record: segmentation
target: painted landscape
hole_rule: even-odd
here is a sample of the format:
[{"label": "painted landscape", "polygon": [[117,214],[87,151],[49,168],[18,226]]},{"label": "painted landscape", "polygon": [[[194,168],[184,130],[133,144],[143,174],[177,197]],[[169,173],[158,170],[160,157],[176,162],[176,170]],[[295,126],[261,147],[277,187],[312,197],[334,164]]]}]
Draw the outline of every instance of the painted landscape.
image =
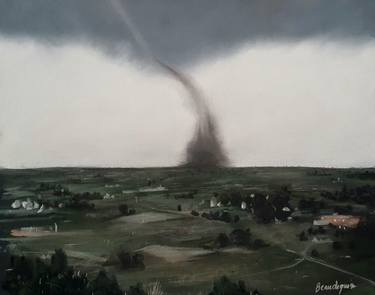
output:
[{"label": "painted landscape", "polygon": [[0,0],[0,295],[375,295],[375,82],[375,0]]}]

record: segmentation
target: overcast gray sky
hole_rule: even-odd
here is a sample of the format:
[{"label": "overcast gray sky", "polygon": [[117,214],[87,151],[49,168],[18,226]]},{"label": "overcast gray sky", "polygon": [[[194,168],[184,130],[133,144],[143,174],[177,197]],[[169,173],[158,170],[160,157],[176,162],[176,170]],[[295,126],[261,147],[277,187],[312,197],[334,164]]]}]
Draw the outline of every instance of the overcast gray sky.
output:
[{"label": "overcast gray sky", "polygon": [[[375,125],[375,84],[373,80],[375,73],[375,1],[261,0],[206,1],[138,0],[128,2],[128,12],[156,55],[188,73],[204,91],[218,121],[223,141],[233,165],[240,166],[264,165],[351,166],[375,166],[375,140],[372,135]],[[148,63],[110,5],[108,1],[89,0],[42,1],[0,0],[0,166],[10,167],[69,166],[153,166],[176,165],[182,160],[185,146],[194,130],[194,118],[184,88]]]}]

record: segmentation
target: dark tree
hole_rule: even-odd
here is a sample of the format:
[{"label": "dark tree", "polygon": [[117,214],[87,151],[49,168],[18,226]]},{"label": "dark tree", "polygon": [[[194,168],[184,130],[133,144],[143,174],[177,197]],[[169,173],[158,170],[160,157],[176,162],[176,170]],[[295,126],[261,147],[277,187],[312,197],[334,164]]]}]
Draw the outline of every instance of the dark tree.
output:
[{"label": "dark tree", "polygon": [[319,252],[315,249],[314,248],[311,252],[311,256],[317,258],[315,257],[319,257]]},{"label": "dark tree", "polygon": [[66,271],[68,267],[68,263],[66,254],[65,253],[62,249],[56,249],[54,254],[51,257],[51,271],[53,274],[57,274],[62,273]]},{"label": "dark tree", "polygon": [[321,226],[319,226],[318,229],[318,233],[321,234],[325,234],[326,232],[326,230]]},{"label": "dark tree", "polygon": [[[12,295],[26,294],[35,295],[45,294],[56,295],[61,295],[65,294],[70,295],[89,295],[93,294],[89,289],[87,275],[84,273],[76,272],[73,268],[68,266],[66,262],[66,256],[64,252],[61,250],[56,250],[51,259],[51,265],[44,262],[39,258],[20,256],[13,256],[11,260],[11,269],[7,272],[3,287]],[[113,294],[111,293],[101,293],[104,294]]]},{"label": "dark tree", "polygon": [[121,267],[124,269],[136,268],[140,268],[142,269],[145,267],[144,262],[144,257],[143,255],[139,253],[133,254],[129,252],[127,252],[123,249],[119,249],[117,253],[117,263],[119,262]]},{"label": "dark tree", "polygon": [[275,215],[275,211],[273,205],[267,200],[265,196],[261,195],[256,195],[255,199],[253,203],[254,214],[258,221],[264,223],[269,223],[274,221]]},{"label": "dark tree", "polygon": [[4,192],[5,188],[5,183],[4,176],[2,175],[0,175],[0,200]]},{"label": "dark tree", "polygon": [[219,248],[221,248],[229,246],[231,244],[230,240],[226,234],[224,233],[220,233],[217,237],[215,241],[215,246]]},{"label": "dark tree", "polygon": [[233,244],[237,246],[249,247],[251,244],[251,234],[249,229],[245,230],[240,229],[236,229],[232,231],[229,237],[232,243]]},{"label": "dark tree", "polygon": [[195,216],[199,216],[199,212],[198,212],[194,210],[192,210],[191,213],[191,215]]},{"label": "dark tree", "polygon": [[354,240],[351,240],[348,245],[348,248],[351,250],[355,250],[356,248],[356,244]]},{"label": "dark tree", "polygon": [[224,276],[218,280],[214,282],[213,289],[209,294],[210,295],[249,295],[251,294],[249,290],[247,290],[245,285],[243,281],[239,281],[238,284],[232,282],[226,277]]},{"label": "dark tree", "polygon": [[94,295],[122,295],[124,294],[122,290],[121,290],[115,277],[111,276],[107,276],[109,275],[103,270],[98,273],[98,274],[96,278],[90,283],[91,294]]},{"label": "dark tree", "polygon": [[119,210],[122,215],[129,215],[129,209],[127,204],[120,204],[118,207]]},{"label": "dark tree", "polygon": [[266,242],[265,242],[261,239],[255,239],[253,243],[253,247],[254,249],[258,249],[261,248],[266,247],[268,246]]},{"label": "dark tree", "polygon": [[144,291],[143,286],[142,284],[138,283],[138,284],[134,286],[130,286],[128,290],[126,291],[126,295],[146,295],[148,294]]},{"label": "dark tree", "polygon": [[298,236],[300,241],[307,241],[308,239],[306,235],[305,231],[302,231]]},{"label": "dark tree", "polygon": [[334,241],[332,244],[332,246],[334,250],[338,250],[342,249],[342,245],[341,242],[337,241]]}]

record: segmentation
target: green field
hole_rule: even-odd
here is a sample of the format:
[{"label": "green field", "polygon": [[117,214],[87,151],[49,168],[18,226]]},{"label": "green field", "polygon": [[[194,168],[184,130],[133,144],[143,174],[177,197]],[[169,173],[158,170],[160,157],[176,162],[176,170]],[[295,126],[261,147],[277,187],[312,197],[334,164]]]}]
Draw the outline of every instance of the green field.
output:
[{"label": "green field", "polygon": [[[209,211],[209,201],[213,193],[236,189],[244,193],[258,192],[269,193],[283,186],[287,186],[291,192],[291,205],[295,208],[302,197],[320,198],[320,192],[340,190],[344,183],[348,186],[375,185],[375,178],[355,176],[365,171],[358,169],[281,168],[266,168],[232,168],[205,170],[197,170],[185,168],[121,169],[64,168],[18,170],[0,170],[0,175],[4,191],[0,204],[0,220],[1,238],[10,242],[11,252],[36,255],[44,257],[57,248],[63,248],[66,252],[70,263],[93,276],[99,269],[104,268],[115,274],[121,286],[125,287],[140,282],[147,284],[159,281],[167,294],[207,294],[212,287],[212,281],[224,275],[234,280],[244,280],[249,287],[256,288],[265,294],[291,295],[314,294],[316,282],[331,283],[337,281],[354,282],[358,287],[349,294],[373,294],[373,285],[367,281],[309,260],[301,261],[304,249],[318,248],[323,261],[340,267],[375,281],[374,263],[348,261],[341,263],[338,256],[343,254],[333,253],[327,245],[314,246],[311,240],[302,242],[295,236],[311,225],[311,220],[289,221],[278,224],[258,224],[252,215],[237,208],[227,207],[228,212],[240,215],[240,222],[235,224],[212,220],[189,214],[193,210],[200,212]],[[49,214],[25,214],[18,210],[9,210],[13,200],[30,198],[41,203],[45,200],[60,200],[48,190],[42,192],[38,189],[41,183],[59,184],[73,193],[92,192],[113,195],[113,199],[98,198],[89,201],[96,205],[94,210],[76,210],[59,207]],[[255,250],[238,248],[208,249],[204,247],[220,233],[228,233],[237,228],[250,228],[253,235],[266,241],[270,246]],[[122,270],[117,266],[106,266],[104,262],[119,247],[144,254],[145,269]],[[53,227],[56,222],[59,231],[49,231],[45,234],[31,237],[13,237],[10,230],[33,226]],[[136,210],[136,215],[120,216],[118,205],[124,203]],[[194,198],[185,197],[193,192]],[[365,170],[374,173],[374,168]],[[181,211],[176,210],[181,204]]]}]

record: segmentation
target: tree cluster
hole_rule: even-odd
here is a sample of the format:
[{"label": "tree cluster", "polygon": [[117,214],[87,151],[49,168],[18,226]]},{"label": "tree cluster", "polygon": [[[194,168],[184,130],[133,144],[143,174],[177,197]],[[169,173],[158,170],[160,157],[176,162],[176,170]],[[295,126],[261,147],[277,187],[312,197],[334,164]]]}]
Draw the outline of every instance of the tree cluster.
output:
[{"label": "tree cluster", "polygon": [[105,265],[116,265],[120,266],[123,270],[138,268],[139,269],[143,269],[145,268],[144,261],[144,257],[142,254],[138,253],[132,253],[122,248],[119,248],[111,253]]},{"label": "tree cluster", "polygon": [[100,271],[95,279],[90,281],[86,273],[81,273],[68,265],[66,255],[61,249],[56,251],[51,257],[50,263],[47,263],[39,258],[20,256],[11,256],[11,259],[9,271],[7,271],[3,287],[11,295],[27,294],[34,295],[38,295],[42,294],[49,295],[121,295],[124,293],[119,286],[115,277],[109,275],[104,271]]},{"label": "tree cluster", "polygon": [[327,199],[335,201],[351,201],[362,205],[366,205],[371,207],[375,207],[375,186],[367,185],[349,188],[345,185],[343,185],[340,191],[335,191],[334,193],[327,191],[321,193],[321,196]]},{"label": "tree cluster", "polygon": [[[282,221],[286,221],[291,214],[291,207],[289,203],[291,193],[286,185],[274,191],[271,195],[267,195],[260,193],[253,194],[249,195],[246,191],[245,193],[241,188],[232,188],[220,194],[216,193],[213,195],[223,204],[231,204],[231,206],[241,208],[242,203],[244,202],[248,211],[252,211],[258,222],[264,223],[268,223],[273,222],[276,218]],[[290,211],[283,210],[286,206]]]},{"label": "tree cluster", "polygon": [[258,290],[251,291],[246,287],[244,281],[239,281],[238,283],[232,282],[228,277],[224,276],[214,282],[212,291],[208,294],[211,295],[261,295],[261,294]]},{"label": "tree cluster", "polygon": [[81,193],[76,193],[72,194],[73,198],[79,199],[82,200],[95,200],[102,199],[102,197],[101,193],[97,192],[83,192]]},{"label": "tree cluster", "polygon": [[[38,258],[14,255],[11,256],[9,268],[7,272],[3,287],[10,295],[28,294],[29,295],[128,295],[148,295],[141,283],[131,286],[125,291],[121,289],[115,277],[103,270],[99,271],[95,278],[90,280],[87,274],[76,270],[72,267],[68,265],[67,256],[63,250],[59,249],[52,255],[49,263]],[[258,290],[249,290],[243,281],[236,283],[224,276],[214,282],[212,291],[208,295],[262,295]]]},{"label": "tree cluster", "polygon": [[185,193],[175,194],[174,197],[176,199],[194,199],[195,195],[199,192],[196,190],[192,190],[192,191]]},{"label": "tree cluster", "polygon": [[0,174],[0,200],[5,190],[5,183],[4,176]]},{"label": "tree cluster", "polygon": [[348,247],[351,251],[351,253],[356,259],[361,260],[370,259],[375,257],[375,250],[374,252],[375,244],[375,222],[374,218],[368,218],[367,222],[352,232],[346,233],[349,237]]},{"label": "tree cluster", "polygon": [[61,202],[64,206],[64,207],[72,209],[81,210],[94,210],[95,208],[95,204],[93,203],[91,203],[85,200],[82,200],[78,198],[73,196],[72,198],[69,198]]},{"label": "tree cluster", "polygon": [[219,248],[221,248],[231,246],[246,247],[244,248],[258,249],[267,246],[267,245],[263,240],[259,239],[253,239],[250,229],[243,230],[241,229],[235,229],[228,235],[224,233],[220,233],[215,240],[215,246]]},{"label": "tree cluster", "polygon": [[121,214],[125,216],[134,215],[136,212],[136,210],[132,208],[129,208],[127,204],[123,203],[118,206],[118,209]]},{"label": "tree cluster", "polygon": [[[264,223],[268,223],[273,222],[275,218],[282,221],[286,221],[292,212],[292,208],[289,203],[291,193],[286,186],[276,191],[272,195],[266,196],[263,194],[255,194],[254,198],[250,198],[250,208],[252,208],[255,216],[258,222]],[[289,208],[286,211],[285,208]]]},{"label": "tree cluster", "polygon": [[[226,210],[218,210],[214,211],[204,212],[200,216],[209,220],[215,220],[222,221],[228,223],[235,223],[239,222],[240,219],[238,215],[231,216],[233,215],[231,213]],[[197,216],[196,214],[197,212],[193,210],[191,214]]]},{"label": "tree cluster", "polygon": [[352,173],[346,176],[349,178],[357,178],[363,180],[374,180],[375,178],[375,172],[373,171],[365,170],[367,171],[355,173]]},{"label": "tree cluster", "polygon": [[309,197],[311,198],[302,198],[299,200],[298,207],[301,210],[309,210],[313,213],[315,214],[319,212],[319,210],[327,208],[326,207],[326,203],[322,200],[314,200],[316,199]]}]

